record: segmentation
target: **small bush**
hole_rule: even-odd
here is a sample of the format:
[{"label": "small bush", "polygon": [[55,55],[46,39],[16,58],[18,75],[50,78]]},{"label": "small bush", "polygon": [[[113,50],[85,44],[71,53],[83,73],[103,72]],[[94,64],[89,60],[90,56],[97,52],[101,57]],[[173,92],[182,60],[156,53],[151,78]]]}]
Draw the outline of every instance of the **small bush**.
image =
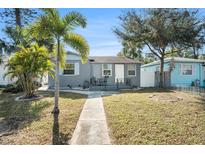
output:
[{"label": "small bush", "polygon": [[23,92],[23,89],[22,88],[19,84],[15,83],[14,84],[10,84],[5,87],[5,89],[3,89],[3,93],[16,93]]}]

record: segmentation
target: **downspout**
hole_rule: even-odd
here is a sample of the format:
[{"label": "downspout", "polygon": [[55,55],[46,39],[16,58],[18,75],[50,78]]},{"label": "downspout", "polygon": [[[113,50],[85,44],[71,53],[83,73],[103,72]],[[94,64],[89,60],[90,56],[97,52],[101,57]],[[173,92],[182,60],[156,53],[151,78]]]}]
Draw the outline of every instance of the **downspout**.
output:
[{"label": "downspout", "polygon": [[199,68],[200,66],[199,71],[199,78],[200,84],[199,84],[200,86],[202,81],[201,78],[201,68],[202,68],[200,63]]}]

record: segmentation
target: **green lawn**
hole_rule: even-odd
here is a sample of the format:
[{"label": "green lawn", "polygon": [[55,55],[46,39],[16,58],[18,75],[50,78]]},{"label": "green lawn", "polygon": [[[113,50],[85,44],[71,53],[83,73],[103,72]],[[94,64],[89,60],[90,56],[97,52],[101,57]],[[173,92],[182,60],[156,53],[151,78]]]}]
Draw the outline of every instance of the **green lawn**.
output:
[{"label": "green lawn", "polygon": [[[53,107],[53,103],[54,99],[53,96],[53,92],[39,92],[46,97],[42,99],[37,101],[29,102],[15,102],[14,99],[21,94],[13,94],[9,93],[5,94],[0,91],[0,144],[52,144],[53,115],[51,113]],[[61,93],[60,96],[59,108],[60,108],[59,120],[60,140],[61,144],[67,144],[69,139],[70,139],[74,130],[78,120],[84,103],[86,99],[86,96],[78,94],[68,93]]]},{"label": "green lawn", "polygon": [[124,92],[118,95],[108,96],[103,97],[104,105],[111,137],[113,144],[205,144],[205,100],[201,97],[193,95],[187,93],[171,91],[160,90],[156,91],[156,90],[149,89],[133,92]]}]

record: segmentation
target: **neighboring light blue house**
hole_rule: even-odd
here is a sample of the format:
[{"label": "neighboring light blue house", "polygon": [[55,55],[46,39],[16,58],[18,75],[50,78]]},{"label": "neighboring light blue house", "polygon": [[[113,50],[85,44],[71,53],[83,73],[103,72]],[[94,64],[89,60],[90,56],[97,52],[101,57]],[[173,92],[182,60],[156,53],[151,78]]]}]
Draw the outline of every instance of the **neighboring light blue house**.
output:
[{"label": "neighboring light blue house", "polygon": [[[193,83],[201,87],[205,87],[205,60],[201,60],[185,58],[176,57],[172,57],[170,58],[166,58],[164,61],[164,70],[165,72],[169,72],[169,85],[173,87],[178,87],[191,86]],[[157,61],[147,64],[141,66],[141,71],[142,75],[144,71],[146,73],[151,72],[156,72],[160,70],[160,62],[158,61]],[[145,82],[147,81],[142,81]]]}]

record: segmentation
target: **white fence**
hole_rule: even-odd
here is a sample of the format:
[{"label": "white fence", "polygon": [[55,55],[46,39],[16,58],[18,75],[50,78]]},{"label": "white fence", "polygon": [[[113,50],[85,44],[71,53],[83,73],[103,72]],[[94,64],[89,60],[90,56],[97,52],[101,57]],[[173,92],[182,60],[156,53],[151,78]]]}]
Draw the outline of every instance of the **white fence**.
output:
[{"label": "white fence", "polygon": [[140,80],[140,87],[154,87],[155,85],[155,72],[153,72],[141,71]]},{"label": "white fence", "polygon": [[0,85],[5,85],[10,84],[14,82],[14,80],[12,81],[8,78],[10,77],[5,77],[4,79],[4,74],[5,74],[7,70],[3,64],[1,64],[0,67]]},{"label": "white fence", "polygon": [[188,92],[192,94],[203,96],[205,97],[205,88],[191,86],[187,87],[184,86],[184,87],[177,86],[179,87],[175,86],[177,87],[172,87],[173,90],[175,90],[179,91]]}]

